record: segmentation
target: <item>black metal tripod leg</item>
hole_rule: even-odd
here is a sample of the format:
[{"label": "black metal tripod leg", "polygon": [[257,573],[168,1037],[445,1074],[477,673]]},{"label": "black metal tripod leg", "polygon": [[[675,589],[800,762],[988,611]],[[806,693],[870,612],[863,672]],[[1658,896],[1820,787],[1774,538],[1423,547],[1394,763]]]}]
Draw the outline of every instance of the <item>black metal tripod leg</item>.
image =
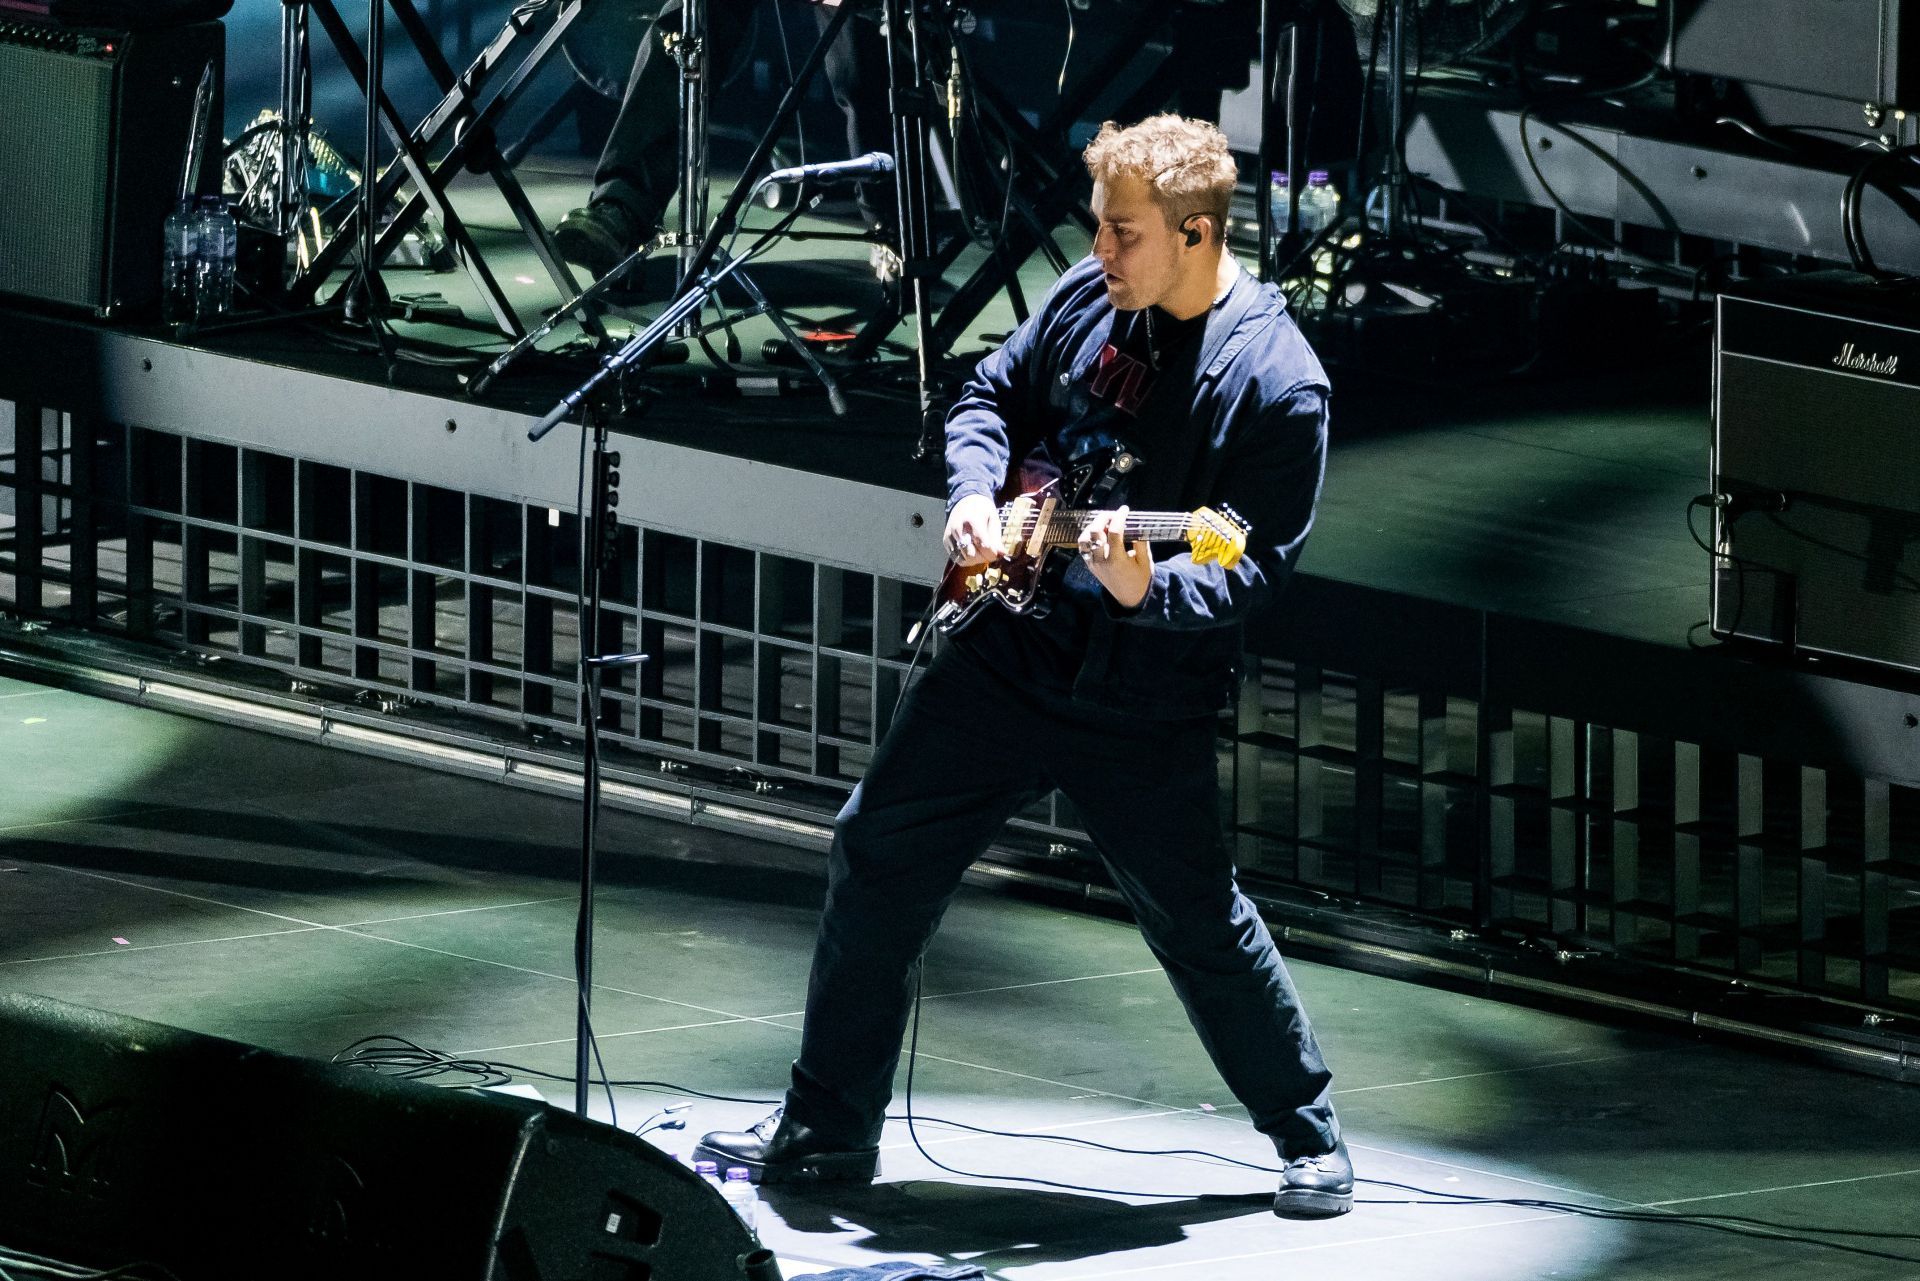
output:
[{"label": "black metal tripod leg", "polygon": [[518,359],[569,318],[579,319],[584,327],[589,319],[597,321],[601,297],[654,251],[657,243],[650,241],[634,251],[624,260],[546,316],[542,323],[517,340],[468,385],[468,395],[479,396]]},{"label": "black metal tripod leg", "polygon": [[849,411],[845,398],[836,380],[792,328],[783,314],[772,306],[757,285],[743,269],[733,272],[733,278],[751,299],[759,311],[768,317],[790,347],[827,391],[834,413],[842,417]]}]

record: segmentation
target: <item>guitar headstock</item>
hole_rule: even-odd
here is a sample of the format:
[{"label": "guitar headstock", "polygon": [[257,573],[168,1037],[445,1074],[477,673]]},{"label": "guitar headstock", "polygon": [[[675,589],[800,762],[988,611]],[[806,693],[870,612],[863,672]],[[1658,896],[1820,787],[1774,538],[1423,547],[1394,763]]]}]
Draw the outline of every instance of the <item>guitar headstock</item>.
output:
[{"label": "guitar headstock", "polygon": [[1223,569],[1233,569],[1245,551],[1249,529],[1245,521],[1230,507],[1223,505],[1220,509],[1202,508],[1191,513],[1185,536],[1195,564],[1219,563]]}]

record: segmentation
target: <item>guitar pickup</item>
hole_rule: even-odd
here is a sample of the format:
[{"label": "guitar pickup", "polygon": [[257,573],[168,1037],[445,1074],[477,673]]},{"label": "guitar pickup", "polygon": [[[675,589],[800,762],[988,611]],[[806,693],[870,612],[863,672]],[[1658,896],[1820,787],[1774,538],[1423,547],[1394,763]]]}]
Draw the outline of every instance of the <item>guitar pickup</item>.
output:
[{"label": "guitar pickup", "polygon": [[1036,518],[1034,529],[1025,549],[1026,556],[1030,559],[1038,559],[1046,546],[1046,537],[1050,519],[1058,501],[1057,496],[1049,495],[1044,501]]}]

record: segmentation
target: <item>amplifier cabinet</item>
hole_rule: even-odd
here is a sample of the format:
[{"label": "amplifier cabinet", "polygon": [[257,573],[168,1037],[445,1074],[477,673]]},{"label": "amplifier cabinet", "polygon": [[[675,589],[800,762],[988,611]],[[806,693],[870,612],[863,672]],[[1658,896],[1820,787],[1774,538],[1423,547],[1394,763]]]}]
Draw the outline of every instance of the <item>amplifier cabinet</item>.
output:
[{"label": "amplifier cabinet", "polygon": [[1669,59],[1674,69],[1742,82],[1767,85],[1882,107],[1920,106],[1920,0],[1672,0]]},{"label": "amplifier cabinet", "polygon": [[44,22],[0,19],[0,292],[110,315],[146,310],[158,300],[163,222],[175,197],[193,122],[195,94],[206,66],[213,65],[215,91],[201,165],[193,184],[195,191],[218,191],[225,32],[218,22],[130,32],[71,29]]},{"label": "amplifier cabinet", "polygon": [[1714,569],[1709,612],[1715,635],[1773,642],[1794,648],[1920,671],[1920,293],[1911,286],[1881,284],[1851,273],[1829,272],[1723,292],[1717,304],[1712,449]]}]

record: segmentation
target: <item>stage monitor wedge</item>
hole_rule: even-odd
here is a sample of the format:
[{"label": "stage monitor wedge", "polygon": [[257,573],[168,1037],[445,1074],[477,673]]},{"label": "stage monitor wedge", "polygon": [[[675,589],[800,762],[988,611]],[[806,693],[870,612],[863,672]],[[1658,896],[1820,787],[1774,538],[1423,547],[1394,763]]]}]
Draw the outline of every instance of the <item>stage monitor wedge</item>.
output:
[{"label": "stage monitor wedge", "polygon": [[157,1262],[182,1281],[335,1281],[778,1281],[777,1267],[712,1187],[641,1139],[530,1100],[396,1079],[33,996],[0,994],[0,1245],[94,1268]]}]

